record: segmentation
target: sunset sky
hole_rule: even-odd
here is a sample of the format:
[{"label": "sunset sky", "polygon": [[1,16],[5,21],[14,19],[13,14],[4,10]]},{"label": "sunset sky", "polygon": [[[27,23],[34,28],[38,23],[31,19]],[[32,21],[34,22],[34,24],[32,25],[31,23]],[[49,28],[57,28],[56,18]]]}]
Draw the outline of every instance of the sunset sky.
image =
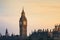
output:
[{"label": "sunset sky", "polygon": [[14,33],[15,35],[19,34],[19,18],[21,17],[21,13],[23,6],[24,8],[25,14],[28,22],[27,26],[28,24],[27,29],[28,36],[30,34],[36,29],[36,30],[41,29],[53,29],[55,24],[59,24],[60,22],[60,0],[0,0],[0,33],[4,35],[5,33],[5,29],[7,28],[9,32],[9,34],[10,34]]}]

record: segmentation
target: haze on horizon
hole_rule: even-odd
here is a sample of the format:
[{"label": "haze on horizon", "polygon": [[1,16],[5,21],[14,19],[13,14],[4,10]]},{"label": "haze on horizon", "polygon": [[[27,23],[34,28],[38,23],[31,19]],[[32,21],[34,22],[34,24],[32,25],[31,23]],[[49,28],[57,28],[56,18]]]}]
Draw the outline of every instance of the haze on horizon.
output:
[{"label": "haze on horizon", "polygon": [[55,24],[59,24],[60,22],[60,0],[0,0],[0,33],[4,35],[6,27],[8,29],[9,33],[10,34],[14,33],[15,34],[19,34],[19,19],[21,15],[22,7],[24,7],[25,13],[28,23],[27,29],[28,33],[29,36],[29,33],[33,33],[31,32],[36,29],[36,30],[40,29],[44,29],[42,28],[47,29],[53,29]]}]

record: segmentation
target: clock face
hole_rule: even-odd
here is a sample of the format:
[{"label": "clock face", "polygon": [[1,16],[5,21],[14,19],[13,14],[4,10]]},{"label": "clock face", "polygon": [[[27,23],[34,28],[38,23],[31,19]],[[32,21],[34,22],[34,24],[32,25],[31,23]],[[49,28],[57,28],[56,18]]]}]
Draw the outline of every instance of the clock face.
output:
[{"label": "clock face", "polygon": [[26,25],[26,21],[23,21],[23,24]]}]

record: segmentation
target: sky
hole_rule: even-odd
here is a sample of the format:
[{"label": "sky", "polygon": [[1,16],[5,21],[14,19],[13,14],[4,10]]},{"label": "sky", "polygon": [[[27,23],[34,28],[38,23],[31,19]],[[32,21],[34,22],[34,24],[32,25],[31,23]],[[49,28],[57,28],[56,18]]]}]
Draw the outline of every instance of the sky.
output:
[{"label": "sky", "polygon": [[10,35],[12,34],[12,33],[16,35],[19,34],[19,20],[21,16],[22,8],[24,7],[25,14],[28,22],[27,27],[27,35],[31,34],[34,30],[43,29],[52,29],[55,27],[53,26],[60,23],[60,0],[0,0],[0,33],[4,35],[5,33],[5,29],[7,28]]}]

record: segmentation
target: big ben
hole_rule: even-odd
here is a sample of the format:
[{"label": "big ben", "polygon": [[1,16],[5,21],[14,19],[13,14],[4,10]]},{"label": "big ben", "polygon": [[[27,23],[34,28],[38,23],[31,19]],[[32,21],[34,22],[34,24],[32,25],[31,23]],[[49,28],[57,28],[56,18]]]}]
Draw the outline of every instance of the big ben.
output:
[{"label": "big ben", "polygon": [[27,18],[26,20],[24,9],[23,9],[21,13],[21,17],[19,21],[19,25],[20,31],[20,36],[25,37],[27,36]]}]

